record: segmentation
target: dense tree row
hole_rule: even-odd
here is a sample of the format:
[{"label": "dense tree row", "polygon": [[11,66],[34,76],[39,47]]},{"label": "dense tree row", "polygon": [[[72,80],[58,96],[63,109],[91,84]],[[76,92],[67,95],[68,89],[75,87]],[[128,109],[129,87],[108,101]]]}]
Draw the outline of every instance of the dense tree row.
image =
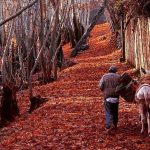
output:
[{"label": "dense tree row", "polygon": [[[32,89],[33,80],[39,80],[43,83],[47,83],[57,79],[58,67],[62,68],[64,61],[63,50],[63,46],[66,42],[70,42],[71,47],[74,48],[79,41],[83,34],[83,33],[87,31],[89,26],[89,20],[91,5],[92,2],[89,0],[28,0],[1,0],[0,11],[0,46],[1,68],[1,85],[9,90],[15,90],[15,92],[9,92],[10,94],[9,100],[14,102],[16,100],[13,99],[16,94],[16,90],[20,90],[29,87],[29,96],[31,101],[33,96]],[[86,40],[80,44],[80,48],[84,48],[86,44]],[[99,4],[99,2],[95,0],[95,4]],[[6,93],[2,95],[5,97]],[[20,113],[14,113],[15,115]]]},{"label": "dense tree row", "polygon": [[[20,85],[20,86],[29,81],[33,73],[38,70],[42,70],[43,80],[45,82],[49,82],[52,78],[57,79],[57,64],[62,63],[63,59],[62,45],[68,40],[71,42],[71,46],[74,47],[82,35],[84,31],[87,27],[89,19],[89,2],[78,1],[78,3],[73,0],[68,0],[64,1],[62,0],[52,1],[48,0],[25,1],[2,1],[1,10],[1,14],[0,19],[2,23],[13,14],[15,14],[26,7],[27,9],[17,16],[11,20],[1,25],[0,32],[0,43],[2,63],[1,66],[2,79],[2,83],[11,82],[17,82],[14,84]],[[29,4],[34,3],[31,5]]]}]

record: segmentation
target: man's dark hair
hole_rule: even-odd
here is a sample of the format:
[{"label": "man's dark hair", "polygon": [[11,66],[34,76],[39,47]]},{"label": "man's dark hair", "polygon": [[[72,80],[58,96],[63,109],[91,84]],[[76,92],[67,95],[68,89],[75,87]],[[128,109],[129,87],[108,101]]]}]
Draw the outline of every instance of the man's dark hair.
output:
[{"label": "man's dark hair", "polygon": [[117,72],[117,68],[114,66],[110,66],[109,71],[111,73],[116,73]]}]

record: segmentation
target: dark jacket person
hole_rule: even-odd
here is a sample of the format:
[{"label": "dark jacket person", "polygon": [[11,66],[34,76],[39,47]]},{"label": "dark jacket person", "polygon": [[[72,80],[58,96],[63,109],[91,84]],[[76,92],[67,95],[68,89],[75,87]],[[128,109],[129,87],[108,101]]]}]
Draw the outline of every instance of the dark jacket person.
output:
[{"label": "dark jacket person", "polygon": [[106,129],[108,130],[112,130],[113,128],[117,128],[118,118],[118,110],[119,100],[119,96],[115,91],[118,84],[119,84],[120,76],[121,75],[117,74],[116,75],[117,69],[115,66],[111,66],[109,69],[109,73],[104,74],[101,79],[99,83],[99,88],[103,91],[104,97],[104,105],[105,111],[106,125]]}]

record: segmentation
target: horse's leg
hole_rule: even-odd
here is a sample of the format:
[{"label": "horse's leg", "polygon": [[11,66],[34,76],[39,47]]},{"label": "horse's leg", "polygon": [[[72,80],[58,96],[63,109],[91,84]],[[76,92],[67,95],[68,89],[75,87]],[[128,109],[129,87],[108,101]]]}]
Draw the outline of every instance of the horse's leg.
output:
[{"label": "horse's leg", "polygon": [[148,129],[148,133],[150,137],[150,105],[149,103],[147,110],[147,117]]},{"label": "horse's leg", "polygon": [[144,111],[145,107],[145,104],[141,103],[139,103],[139,112],[141,116],[141,123],[142,125],[141,134],[143,134],[145,130],[146,116],[145,109]]}]

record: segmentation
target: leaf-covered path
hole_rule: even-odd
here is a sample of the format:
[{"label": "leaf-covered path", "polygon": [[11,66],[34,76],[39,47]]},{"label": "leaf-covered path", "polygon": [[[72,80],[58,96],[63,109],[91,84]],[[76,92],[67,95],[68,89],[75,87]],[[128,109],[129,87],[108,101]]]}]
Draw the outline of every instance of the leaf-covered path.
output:
[{"label": "leaf-covered path", "polygon": [[[7,127],[0,130],[0,149],[5,150],[53,150],[126,150],[136,150],[140,149],[148,150],[150,147],[150,139],[147,137],[140,136],[140,126],[138,116],[137,106],[134,104],[127,104],[124,100],[120,99],[119,118],[119,123],[117,132],[112,135],[106,135],[104,128],[104,122],[103,99],[102,94],[97,86],[100,78],[108,69],[111,64],[115,64],[119,69],[119,73],[126,71],[130,73],[133,70],[126,64],[122,64],[118,61],[120,57],[120,51],[115,49],[114,38],[112,37],[107,24],[95,26],[89,41],[90,45],[90,49],[77,56],[75,60],[78,64],[60,72],[58,81],[50,84],[34,87],[34,94],[40,94],[41,96],[48,97],[49,101],[41,107],[36,110],[31,114],[27,113],[29,106],[28,94],[27,91],[21,91],[18,95],[18,101],[21,112],[21,117]],[[68,56],[70,52],[69,46],[65,45],[65,56]]]}]

